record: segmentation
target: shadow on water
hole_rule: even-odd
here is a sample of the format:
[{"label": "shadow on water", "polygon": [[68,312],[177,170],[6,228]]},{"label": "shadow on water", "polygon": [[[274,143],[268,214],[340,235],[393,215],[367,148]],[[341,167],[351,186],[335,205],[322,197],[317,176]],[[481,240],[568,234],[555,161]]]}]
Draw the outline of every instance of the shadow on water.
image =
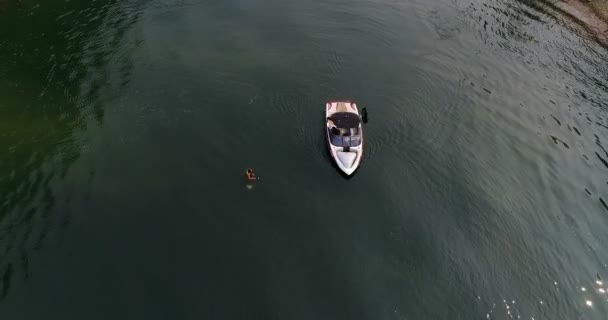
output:
[{"label": "shadow on water", "polygon": [[[101,125],[105,116],[101,96],[108,83],[106,66],[117,51],[125,34],[138,19],[137,6],[118,5],[116,1],[56,1],[37,3],[26,1],[0,1],[0,112],[0,145],[2,152],[0,159],[0,263],[0,301],[6,297],[16,276],[27,280],[31,274],[29,266],[32,251],[40,249],[53,230],[69,223],[68,213],[52,212],[57,203],[56,191],[53,187],[54,181],[64,178],[71,165],[79,158],[85,147],[77,135],[92,125]],[[127,86],[130,75],[129,61],[123,56],[118,62],[122,86]]]}]

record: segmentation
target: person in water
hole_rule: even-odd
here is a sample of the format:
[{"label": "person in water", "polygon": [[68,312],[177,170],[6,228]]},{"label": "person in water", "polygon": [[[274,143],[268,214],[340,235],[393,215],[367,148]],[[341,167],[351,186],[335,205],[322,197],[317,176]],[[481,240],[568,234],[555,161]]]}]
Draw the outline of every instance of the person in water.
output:
[{"label": "person in water", "polygon": [[249,180],[255,180],[256,178],[256,177],[252,169],[247,169],[246,171],[246,175]]}]

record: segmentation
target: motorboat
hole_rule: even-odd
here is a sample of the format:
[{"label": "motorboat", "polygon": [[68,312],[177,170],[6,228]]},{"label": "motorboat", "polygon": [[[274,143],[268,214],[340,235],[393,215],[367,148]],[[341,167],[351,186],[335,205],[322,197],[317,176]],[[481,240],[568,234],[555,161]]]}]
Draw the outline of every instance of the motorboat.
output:
[{"label": "motorboat", "polygon": [[363,141],[362,118],[355,103],[349,102],[328,102],[326,105],[326,129],[327,141],[330,154],[339,169],[345,174],[349,176],[353,174],[359,166],[363,155]]}]

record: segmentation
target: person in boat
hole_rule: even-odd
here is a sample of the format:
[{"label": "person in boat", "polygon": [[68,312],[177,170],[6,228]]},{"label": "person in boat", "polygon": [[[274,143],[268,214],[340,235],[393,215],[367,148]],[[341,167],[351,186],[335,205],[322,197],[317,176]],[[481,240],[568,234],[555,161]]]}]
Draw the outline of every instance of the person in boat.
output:
[{"label": "person in boat", "polygon": [[358,134],[358,129],[356,128],[347,128],[337,127],[334,122],[331,118],[327,118],[327,123],[328,127],[333,135],[346,137],[349,136],[357,136]]},{"label": "person in boat", "polygon": [[329,128],[332,133],[332,134],[336,135],[340,135],[341,132],[340,131],[334,123],[332,119],[330,118],[328,118],[327,123]]}]

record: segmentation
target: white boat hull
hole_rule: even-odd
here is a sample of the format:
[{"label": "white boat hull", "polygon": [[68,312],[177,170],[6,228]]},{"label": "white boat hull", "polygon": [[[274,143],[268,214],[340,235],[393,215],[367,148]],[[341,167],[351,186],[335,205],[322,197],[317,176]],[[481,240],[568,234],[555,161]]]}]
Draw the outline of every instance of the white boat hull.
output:
[{"label": "white boat hull", "polygon": [[[361,142],[358,146],[351,146],[347,148],[341,146],[337,146],[332,144],[329,130],[326,127],[326,138],[330,154],[334,162],[343,173],[349,176],[353,174],[357,170],[360,165],[363,154],[363,147],[364,143],[363,138],[363,131],[360,122],[358,129]],[[360,116],[356,104],[348,102],[328,102],[326,105],[326,119],[330,118],[334,113],[341,112],[348,112]]]}]

